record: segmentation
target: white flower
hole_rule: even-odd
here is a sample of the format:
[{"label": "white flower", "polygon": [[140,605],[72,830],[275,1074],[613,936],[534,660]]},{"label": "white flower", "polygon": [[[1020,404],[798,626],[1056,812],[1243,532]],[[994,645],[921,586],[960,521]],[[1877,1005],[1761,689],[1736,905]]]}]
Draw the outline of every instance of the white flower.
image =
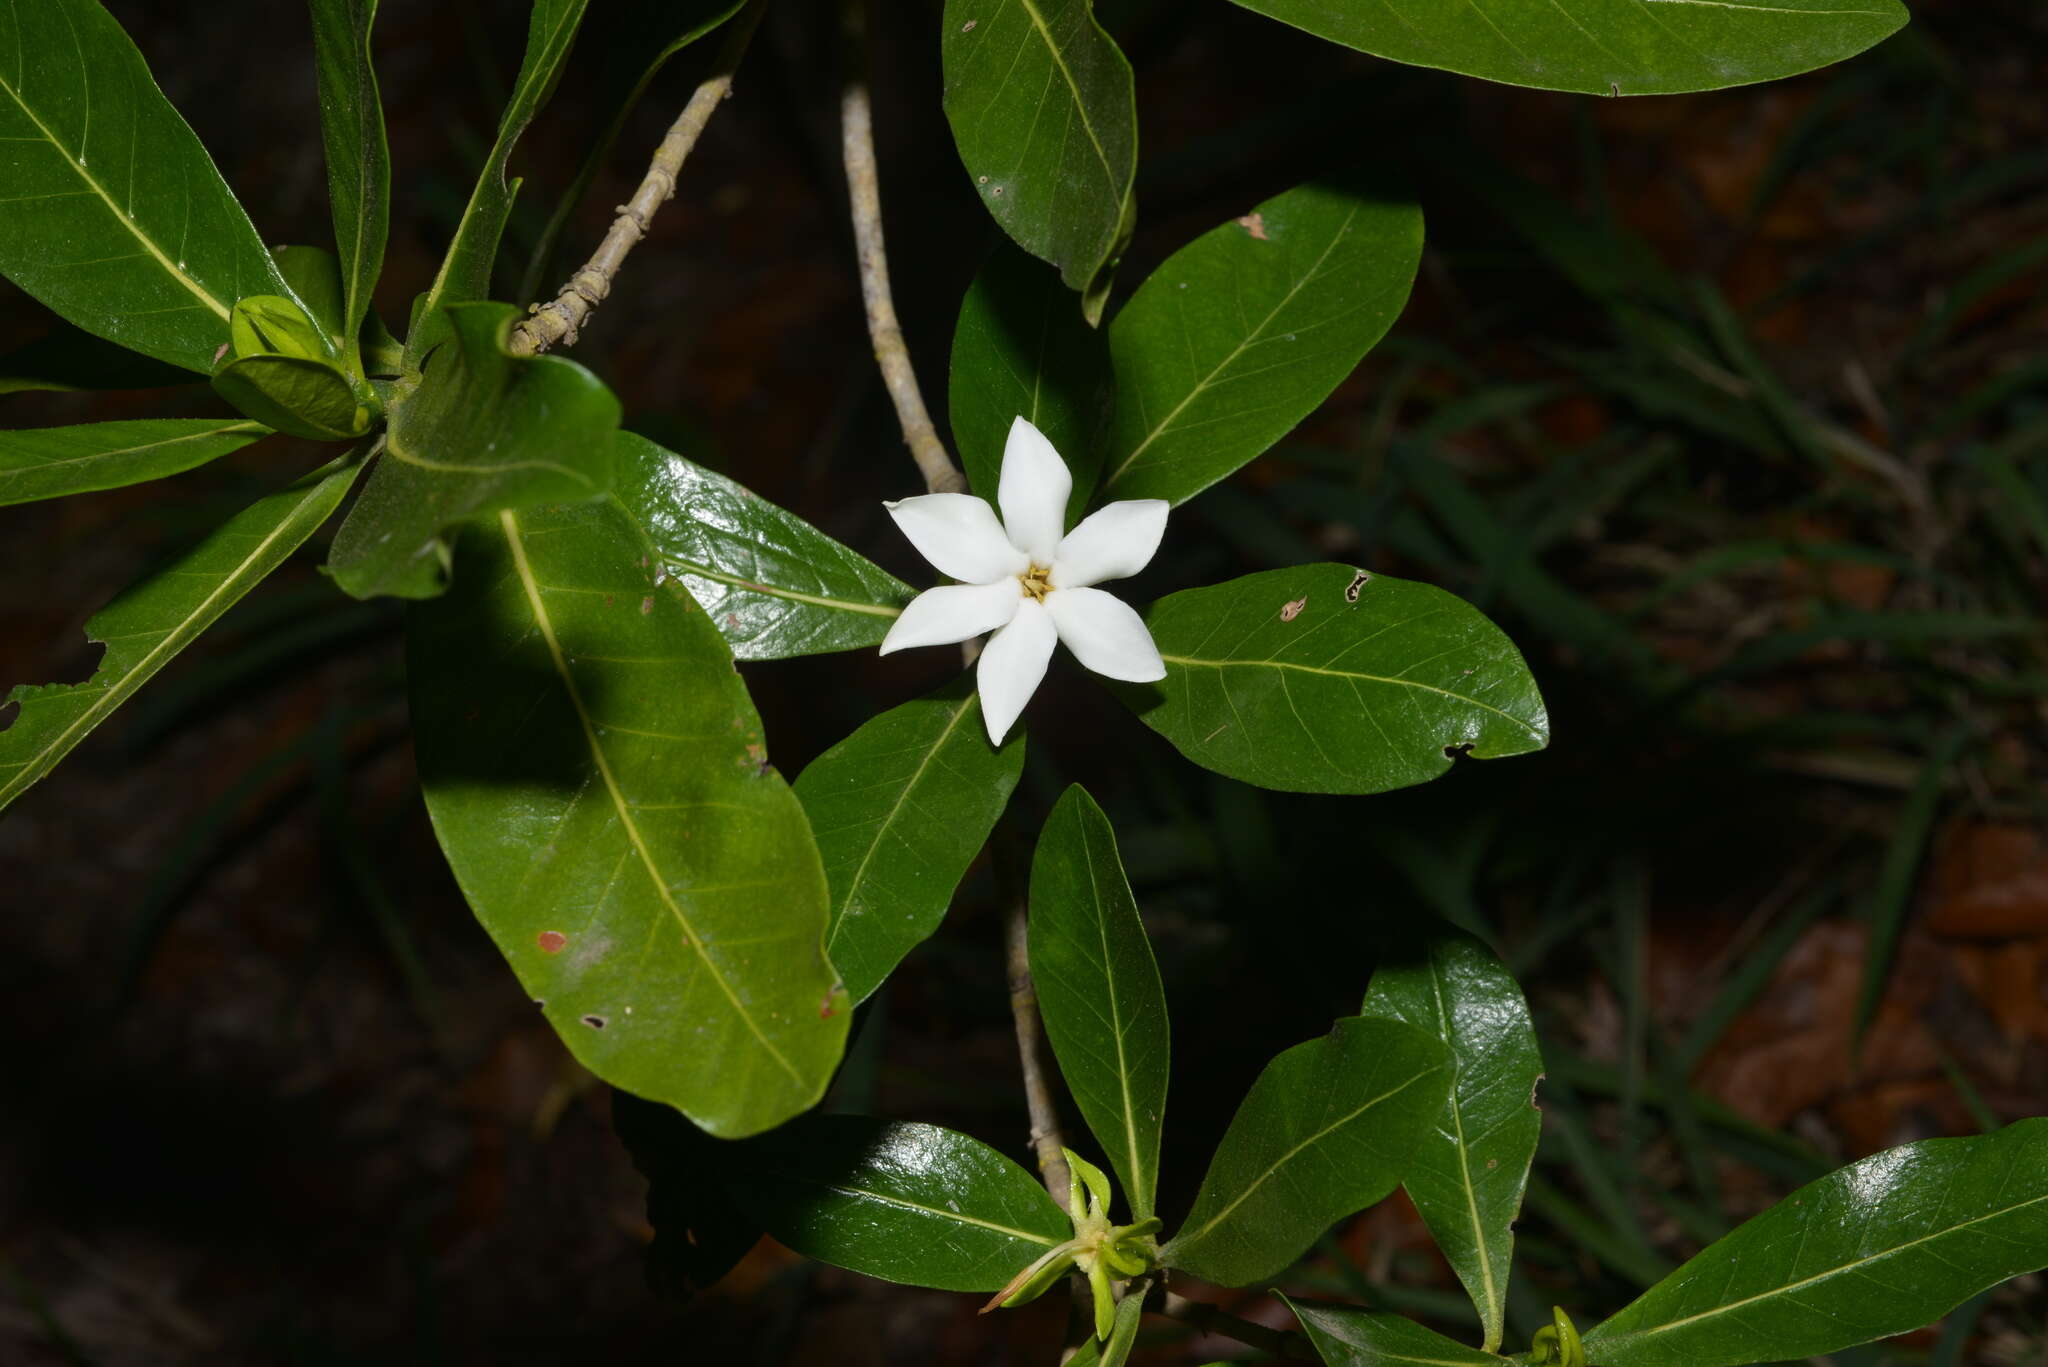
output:
[{"label": "white flower", "polygon": [[1002,522],[980,497],[954,493],[924,495],[884,504],[912,545],[940,572],[962,582],[925,591],[908,605],[879,648],[883,654],[912,647],[955,643],[994,631],[979,658],[977,678],[988,735],[999,745],[1044,676],[1056,640],[1064,643],[1085,667],[1113,679],[1144,683],[1165,678],[1165,668],[1147,628],[1133,608],[1092,585],[1137,573],[1151,560],[1162,538],[1169,505],[1165,500],[1131,500],[1107,504],[1062,535],[1073,478],[1055,448],[1034,425],[1019,415],[1007,438],[998,491]]}]

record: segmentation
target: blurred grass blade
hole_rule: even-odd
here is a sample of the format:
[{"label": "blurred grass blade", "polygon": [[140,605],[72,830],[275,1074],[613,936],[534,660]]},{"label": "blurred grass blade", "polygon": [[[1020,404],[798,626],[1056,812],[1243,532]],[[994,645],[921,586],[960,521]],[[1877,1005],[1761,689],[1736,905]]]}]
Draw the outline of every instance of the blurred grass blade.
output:
[{"label": "blurred grass blade", "polygon": [[1921,861],[1950,772],[1968,740],[1968,731],[1957,725],[1936,742],[1898,818],[1869,905],[1869,943],[1855,1010],[1854,1043],[1859,1050],[1888,980],[1903,921]]}]

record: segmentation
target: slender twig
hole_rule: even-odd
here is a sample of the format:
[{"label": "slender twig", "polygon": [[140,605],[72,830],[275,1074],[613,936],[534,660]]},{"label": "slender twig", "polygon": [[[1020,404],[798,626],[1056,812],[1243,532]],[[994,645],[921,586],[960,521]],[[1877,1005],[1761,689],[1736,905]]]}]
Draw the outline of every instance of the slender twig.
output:
[{"label": "slender twig", "polygon": [[1043,1055],[1043,1032],[1028,955],[1028,912],[1025,898],[1015,897],[1006,912],[1005,928],[1010,1002],[1017,1037],[1030,1125],[1030,1140],[1044,1182],[1056,1202],[1067,1208],[1071,1175],[1063,1151],[1063,1140]]},{"label": "slender twig", "polygon": [[1188,1324],[1199,1331],[1223,1335],[1282,1359],[1317,1360],[1313,1346],[1302,1333],[1278,1331],[1234,1315],[1211,1303],[1195,1300],[1167,1291],[1157,1307],[1159,1313]]},{"label": "slender twig", "polygon": [[640,185],[628,202],[618,207],[614,221],[590,260],[568,280],[556,297],[514,328],[507,346],[516,355],[534,355],[558,345],[573,345],[586,321],[607,295],[624,259],[647,232],[659,206],[674,195],[681,166],[698,141],[713,111],[730,92],[733,76],[751,40],[767,1],[755,0],[732,21],[710,74],[702,81],[661,142]]},{"label": "slender twig", "polygon": [[930,492],[964,492],[967,483],[940,440],[923,400],[893,303],[884,238],[870,105],[872,0],[848,0],[844,7],[844,29],[848,52],[841,104],[843,153],[869,333],[876,358],[911,453]]}]

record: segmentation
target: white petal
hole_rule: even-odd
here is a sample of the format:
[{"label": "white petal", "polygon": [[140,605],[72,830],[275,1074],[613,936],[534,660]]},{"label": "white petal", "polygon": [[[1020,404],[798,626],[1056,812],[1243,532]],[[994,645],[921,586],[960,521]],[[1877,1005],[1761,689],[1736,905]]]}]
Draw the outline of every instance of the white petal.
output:
[{"label": "white petal", "polygon": [[1093,588],[1058,589],[1047,594],[1044,607],[1056,628],[1059,638],[1085,667],[1109,678],[1132,682],[1153,682],[1165,678],[1164,664],[1143,621],[1134,610],[1115,596]]},{"label": "white petal", "polygon": [[1060,543],[1051,564],[1050,585],[1056,589],[1080,588],[1135,574],[1151,561],[1163,536],[1169,505],[1164,499],[1119,501],[1106,505],[1079,523]]},{"label": "white petal", "polygon": [[1012,545],[985,500],[968,494],[941,493],[917,496],[884,505],[900,529],[921,555],[943,574],[968,584],[987,584],[1022,573],[1028,566],[1027,556]]},{"label": "white petal", "polygon": [[1009,540],[1039,565],[1049,565],[1065,530],[1065,509],[1073,485],[1070,471],[1048,439],[1029,421],[1018,415],[1009,431],[999,482],[998,500]]},{"label": "white petal", "polygon": [[1037,600],[1021,600],[1011,621],[991,637],[978,659],[977,680],[986,726],[992,742],[999,746],[1044,677],[1058,635],[1050,615]]},{"label": "white petal", "polygon": [[1020,580],[1010,577],[991,584],[942,586],[925,591],[913,599],[887,633],[879,651],[885,655],[905,648],[956,643],[1002,627],[1012,619],[1024,594]]}]

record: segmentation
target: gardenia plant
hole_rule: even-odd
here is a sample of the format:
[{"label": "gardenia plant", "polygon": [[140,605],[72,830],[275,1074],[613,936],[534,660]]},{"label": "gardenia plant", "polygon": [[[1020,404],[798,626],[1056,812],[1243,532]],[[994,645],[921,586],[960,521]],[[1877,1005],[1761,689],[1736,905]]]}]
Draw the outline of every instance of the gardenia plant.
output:
[{"label": "gardenia plant", "polygon": [[[1152,560],[1170,511],[1257,458],[1318,407],[1396,320],[1421,258],[1421,206],[1370,170],[1333,170],[1270,196],[1178,247],[1141,281],[1117,274],[1138,223],[1133,73],[1085,0],[947,0],[933,30],[962,178],[1006,235],[960,303],[947,388],[950,448],[927,413],[891,301],[862,51],[838,103],[868,328],[926,493],[886,505],[898,528],[951,584],[920,593],[786,509],[622,426],[621,402],[593,372],[560,356],[621,273],[672,264],[632,259],[744,57],[768,0],[677,3],[612,129],[669,56],[715,31],[720,51],[592,256],[551,299],[493,294],[515,192],[507,162],[563,73],[587,0],[533,0],[525,54],[493,142],[431,283],[388,321],[372,310],[390,217],[390,159],[371,46],[376,0],[310,0],[335,248],[270,248],[99,0],[32,0],[0,25],[0,271],[62,320],[55,339],[7,358],[7,388],[188,384],[216,413],[0,432],[0,502],[25,502],[158,479],[280,433],[331,447],[89,620],[106,653],[86,683],[21,688],[0,745],[0,805],[11,803],[339,513],[324,568],[341,594],[406,599],[409,696],[420,781],[438,840],[470,905],[569,1052],[617,1092],[619,1126],[655,1185],[656,1252],[695,1286],[717,1279],[761,1236],[872,1276],[1019,1302],[1076,1276],[1089,1287],[1074,1363],[1119,1364],[1153,1311],[1341,1367],[1400,1361],[1499,1367],[1510,1326],[1545,1364],[1694,1367],[1804,1359],[1926,1324],[1990,1285],[2048,1263],[2048,1119],[1901,1147],[1828,1174],[1713,1243],[1615,1314],[1531,1316],[1508,1303],[1516,1223],[1537,1146],[1542,1059],[1519,984],[1487,944],[1441,924],[1404,925],[1360,984],[1358,1012],[1275,1056],[1252,1085],[1186,1205],[1158,1202],[1171,1035],[1163,987],[1107,814],[1073,785],[1043,819],[1020,798],[1025,709],[1059,641],[1195,766],[1294,793],[1377,794],[1549,743],[1549,719],[1533,676],[1503,632],[1454,594],[1343,562],[1287,566],[1129,606],[1102,588]],[[1897,0],[1463,7],[1320,0],[1237,0],[1315,36],[1393,60],[1601,98],[1766,81],[1854,54],[1905,22]],[[956,890],[1002,822],[1031,867],[1002,891],[1036,1173],[982,1139],[908,1119],[811,1114],[841,1063],[853,1014],[943,921]],[[1284,1338],[1168,1292],[1181,1274],[1232,1287],[1272,1285],[1328,1227],[1403,1187],[1472,1299],[1475,1343],[1361,1307],[1293,1303],[1302,1336]],[[973,678],[887,708],[785,782],[735,661],[961,642],[991,632]],[[1065,1146],[1049,1077],[1065,1084],[1092,1140]],[[578,183],[524,274],[544,278]],[[1036,1068],[1041,1023],[1057,1072]]]},{"label": "gardenia plant", "polygon": [[1169,504],[1160,498],[1108,503],[1067,533],[1064,519],[1072,487],[1071,473],[1053,446],[1025,416],[1015,417],[1006,440],[997,497],[1002,523],[982,499],[955,493],[934,493],[885,504],[896,524],[933,567],[963,583],[926,590],[908,604],[881,643],[882,654],[916,646],[951,644],[994,632],[978,660],[977,677],[987,734],[999,746],[1046,673],[1056,639],[1087,668],[1108,678],[1137,683],[1158,682],[1167,672],[1142,618],[1119,599],[1092,586],[1138,573],[1153,558],[1163,536]]}]

